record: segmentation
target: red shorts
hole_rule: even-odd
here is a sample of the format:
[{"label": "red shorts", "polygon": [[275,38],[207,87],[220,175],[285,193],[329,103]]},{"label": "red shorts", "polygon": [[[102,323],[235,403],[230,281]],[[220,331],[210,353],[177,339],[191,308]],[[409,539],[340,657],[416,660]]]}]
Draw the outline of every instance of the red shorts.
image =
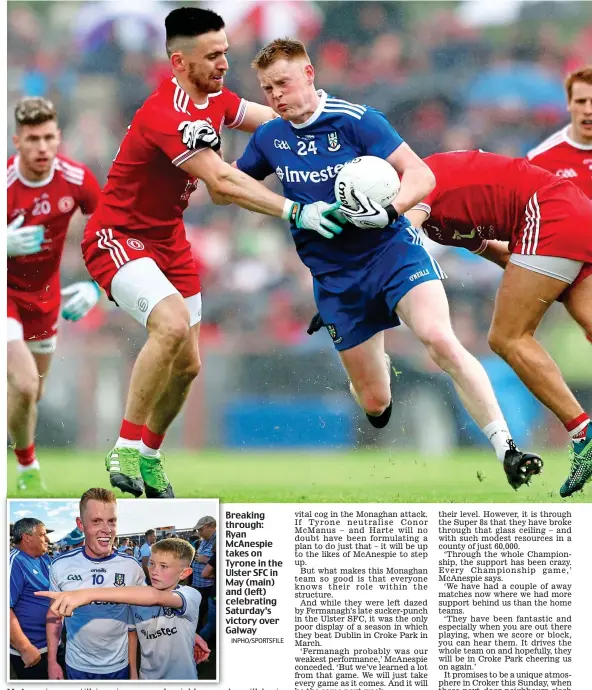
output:
[{"label": "red shorts", "polygon": [[523,222],[517,232],[513,233],[509,250],[515,254],[553,256],[580,261],[588,264],[592,263],[592,201],[574,184],[566,180],[558,179],[537,191],[529,200],[526,207]]},{"label": "red shorts", "polygon": [[61,297],[59,287],[40,293],[29,293],[8,288],[7,295],[7,318],[12,318],[19,322],[23,328],[25,341],[32,341],[45,340],[56,336],[60,310]]},{"label": "red shorts", "polygon": [[154,241],[144,237],[140,239],[133,233],[118,229],[104,228],[92,217],[87,225],[82,245],[82,252],[87,269],[92,278],[105,290],[109,298],[112,299],[110,288],[114,276],[125,263],[144,257],[151,258],[181,295],[186,298],[200,293],[201,289],[196,265],[191,250],[191,246],[187,239],[182,224],[170,239]]}]

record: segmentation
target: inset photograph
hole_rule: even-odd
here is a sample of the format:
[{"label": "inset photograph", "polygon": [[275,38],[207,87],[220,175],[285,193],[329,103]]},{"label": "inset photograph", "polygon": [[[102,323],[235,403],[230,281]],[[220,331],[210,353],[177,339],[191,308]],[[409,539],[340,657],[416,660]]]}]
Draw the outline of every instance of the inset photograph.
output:
[{"label": "inset photograph", "polygon": [[106,680],[178,680],[217,680],[216,544],[217,540],[218,499],[189,499],[133,501],[118,500],[111,490],[90,487],[78,500],[8,500],[8,518],[10,526],[9,593],[10,638],[9,643],[9,680]]}]

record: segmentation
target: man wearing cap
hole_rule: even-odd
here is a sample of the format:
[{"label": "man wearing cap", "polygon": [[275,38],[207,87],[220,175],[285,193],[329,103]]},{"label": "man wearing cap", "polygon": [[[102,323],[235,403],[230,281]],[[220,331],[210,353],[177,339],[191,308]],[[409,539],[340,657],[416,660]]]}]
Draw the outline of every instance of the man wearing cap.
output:
[{"label": "man wearing cap", "polygon": [[204,625],[207,616],[208,606],[208,598],[216,595],[215,577],[203,577],[202,573],[216,549],[216,521],[214,517],[210,516],[205,516],[200,518],[194,528],[197,532],[201,540],[196,546],[196,551],[194,561],[192,565],[193,569],[193,573],[192,586],[198,590],[202,596],[202,600],[200,606],[200,625]]},{"label": "man wearing cap", "polygon": [[47,599],[36,597],[33,592],[49,589],[49,569],[51,562],[47,554],[49,541],[48,534],[54,531],[46,528],[42,521],[34,518],[24,518],[14,523],[12,532],[14,545],[9,557],[10,603],[10,663],[13,676],[21,680],[39,680],[48,679],[46,627],[46,615],[51,601]]}]

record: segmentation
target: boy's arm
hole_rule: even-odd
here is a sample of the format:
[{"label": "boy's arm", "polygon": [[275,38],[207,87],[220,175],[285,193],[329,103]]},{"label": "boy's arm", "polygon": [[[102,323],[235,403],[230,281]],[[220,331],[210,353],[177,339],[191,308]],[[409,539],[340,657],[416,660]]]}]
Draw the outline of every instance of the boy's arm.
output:
[{"label": "boy's arm", "polygon": [[137,651],[138,641],[137,632],[134,630],[128,630],[128,657],[130,668],[130,680],[138,680],[137,663]]},{"label": "boy's arm", "polygon": [[[46,633],[48,656],[48,672],[49,680],[64,680],[63,670],[57,661],[57,653],[60,642],[63,622],[61,618],[49,607],[46,616]],[[49,594],[62,594],[59,592],[52,592]]]},{"label": "boy's arm", "polygon": [[84,589],[66,592],[34,592],[38,596],[45,596],[54,600],[49,610],[62,616],[70,616],[75,609],[81,606],[89,604],[94,601],[117,603],[144,606],[162,606],[175,609],[183,607],[183,601],[180,596],[170,591],[161,591],[151,587],[137,586],[129,587],[114,587],[110,588]]}]

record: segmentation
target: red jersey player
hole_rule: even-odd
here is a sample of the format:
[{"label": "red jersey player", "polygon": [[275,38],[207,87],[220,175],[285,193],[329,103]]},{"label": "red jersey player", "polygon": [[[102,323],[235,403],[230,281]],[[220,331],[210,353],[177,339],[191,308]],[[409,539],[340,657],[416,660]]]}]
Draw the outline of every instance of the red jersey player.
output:
[{"label": "red jersey player", "polygon": [[[7,245],[7,309],[8,429],[18,461],[17,491],[38,495],[44,490],[34,444],[37,405],[55,348],[61,298],[60,293],[59,267],[70,219],[78,208],[88,215],[95,210],[100,189],[94,175],[84,166],[57,154],[60,139],[55,108],[49,101],[41,98],[25,98],[18,103],[15,110],[16,130],[13,140],[18,153],[7,161],[7,202],[8,222]],[[62,317],[75,321],[83,316],[98,302],[100,291],[92,280],[71,284],[61,292],[67,299],[62,309]]]},{"label": "red jersey player", "polygon": [[[586,329],[592,324],[592,276],[581,281],[579,276],[583,265],[592,263],[592,202],[573,184],[523,160],[477,151],[436,154],[424,159],[436,176],[437,186],[424,201],[407,214],[416,227],[422,226],[429,238],[441,244],[467,248],[505,266],[505,272],[498,291],[489,340],[491,348],[508,362],[536,397],[560,419],[572,437],[570,448],[571,472],[559,492],[564,498],[581,489],[592,476],[592,426],[590,419],[567,386],[553,360],[535,339],[533,334],[550,305],[576,280],[580,282],[570,297],[574,302],[571,312]],[[511,257],[505,258],[507,241]]]},{"label": "red jersey player", "polygon": [[89,272],[120,307],[148,329],[148,339],[134,366],[121,430],[115,446],[105,459],[112,485],[136,496],[173,497],[172,488],[164,471],[160,449],[166,430],[179,412],[200,366],[198,337],[201,308],[200,284],[181,216],[199,179],[205,182],[215,201],[235,203],[254,211],[293,220],[300,227],[319,232],[340,231],[340,226],[329,217],[338,205],[319,202],[303,206],[281,197],[227,163],[217,154],[221,125],[252,131],[275,115],[269,107],[244,101],[222,86],[228,66],[226,55],[228,48],[223,19],[213,11],[194,8],[177,8],[166,18],[167,50],[173,72],[138,110],[115,158],[97,210],[85,230],[83,253]]},{"label": "red jersey player", "polygon": [[[568,74],[565,82],[568,104],[567,108],[571,116],[571,123],[548,138],[535,148],[528,152],[527,157],[532,163],[573,182],[592,200],[592,66],[588,66]],[[583,296],[574,296],[575,292],[580,292],[583,288],[577,287],[586,278],[592,274],[592,263],[583,266],[576,282],[562,297],[565,306],[575,319],[579,321],[577,314],[578,304],[583,303]],[[592,323],[587,323],[588,339],[592,341]],[[592,300],[592,293],[588,292],[587,300]],[[587,289],[592,291],[592,286]]]}]

